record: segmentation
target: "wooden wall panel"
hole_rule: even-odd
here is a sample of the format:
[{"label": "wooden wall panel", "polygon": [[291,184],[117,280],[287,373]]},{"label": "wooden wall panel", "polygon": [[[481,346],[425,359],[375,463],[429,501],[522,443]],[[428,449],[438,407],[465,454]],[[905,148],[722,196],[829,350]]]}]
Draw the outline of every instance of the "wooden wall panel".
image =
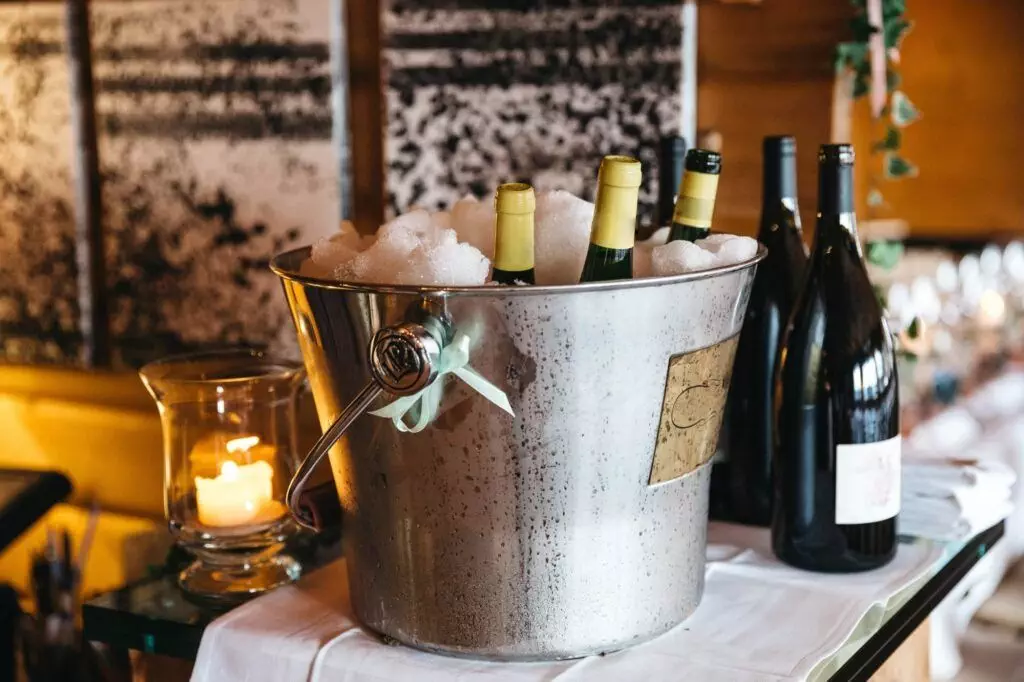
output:
[{"label": "wooden wall panel", "polygon": [[[1019,0],[992,0],[969,4],[956,0],[929,0],[909,3],[908,17],[916,23],[901,49],[903,86],[911,100],[924,112],[921,120],[906,129],[903,141],[906,156],[921,168],[917,178],[885,183],[881,188],[890,205],[883,215],[907,220],[913,235],[982,238],[999,233],[1024,231],[1024,191],[1019,177],[1024,151],[1024,3]],[[857,103],[854,135],[861,148],[867,143],[868,111]]]},{"label": "wooden wall panel", "polygon": [[385,176],[384,171],[384,104],[382,92],[381,37],[381,0],[344,0],[347,24],[351,159],[351,186],[353,204],[350,215],[358,230],[366,234],[373,234],[384,219]]},{"label": "wooden wall panel", "polygon": [[698,24],[698,127],[702,130],[715,130],[722,134],[723,167],[714,228],[744,234],[756,233],[761,197],[761,139],[768,134],[792,134],[797,137],[799,198],[806,228],[812,228],[816,196],[816,151],[819,144],[829,140],[831,125],[834,45],[847,37],[851,9],[848,2],[807,2],[803,0],[768,0],[756,5],[724,4],[716,0],[706,0],[700,4]]}]

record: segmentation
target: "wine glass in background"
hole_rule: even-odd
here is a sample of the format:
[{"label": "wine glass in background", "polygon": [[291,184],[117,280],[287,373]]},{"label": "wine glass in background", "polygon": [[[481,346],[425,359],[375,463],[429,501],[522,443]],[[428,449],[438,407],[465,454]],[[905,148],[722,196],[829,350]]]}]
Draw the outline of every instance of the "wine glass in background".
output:
[{"label": "wine glass in background", "polygon": [[1010,355],[1015,355],[1024,345],[1024,287],[1024,242],[1015,240],[1008,243],[1002,252],[1002,274],[1005,286],[1006,314],[1006,341]]}]

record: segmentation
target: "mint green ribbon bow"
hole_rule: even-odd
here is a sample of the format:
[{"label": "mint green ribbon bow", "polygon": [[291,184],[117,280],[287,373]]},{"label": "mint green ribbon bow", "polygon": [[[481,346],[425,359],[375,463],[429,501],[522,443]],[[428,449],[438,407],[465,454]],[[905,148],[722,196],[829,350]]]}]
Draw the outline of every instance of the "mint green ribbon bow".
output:
[{"label": "mint green ribbon bow", "polygon": [[[376,410],[368,412],[372,415],[391,419],[397,429],[402,432],[418,433],[431,423],[437,415],[443,395],[445,374],[453,374],[464,382],[486,399],[510,415],[515,416],[506,394],[474,370],[468,366],[470,338],[464,334],[458,333],[451,343],[442,349],[438,361],[438,375],[431,384],[414,394],[402,397]],[[418,402],[420,406],[418,420],[411,426],[405,423],[404,417]]]}]

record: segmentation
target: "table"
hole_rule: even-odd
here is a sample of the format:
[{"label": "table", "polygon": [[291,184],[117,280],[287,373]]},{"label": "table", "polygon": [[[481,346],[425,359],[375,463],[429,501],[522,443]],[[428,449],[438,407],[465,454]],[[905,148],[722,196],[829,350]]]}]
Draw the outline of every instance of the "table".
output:
[{"label": "table", "polygon": [[[83,607],[84,632],[87,639],[108,644],[113,647],[194,660],[205,628],[220,613],[188,601],[177,587],[174,576],[168,575],[135,584],[91,599]],[[881,619],[862,625],[836,654],[815,669],[811,680],[867,680],[892,654],[1003,535],[1005,524],[999,523],[964,542],[936,543],[942,550],[942,556],[925,579],[908,588],[895,599]],[[931,542],[902,536],[901,544]]]}]

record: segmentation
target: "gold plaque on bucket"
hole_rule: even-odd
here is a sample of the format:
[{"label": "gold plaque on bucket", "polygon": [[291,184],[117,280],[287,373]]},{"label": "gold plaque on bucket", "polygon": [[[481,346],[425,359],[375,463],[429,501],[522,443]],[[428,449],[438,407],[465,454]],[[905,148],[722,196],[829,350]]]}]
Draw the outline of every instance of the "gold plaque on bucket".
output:
[{"label": "gold plaque on bucket", "polygon": [[694,470],[712,458],[715,452],[724,411],[738,335],[718,344],[697,351],[670,357],[669,367],[649,484],[653,485],[676,479]]}]

